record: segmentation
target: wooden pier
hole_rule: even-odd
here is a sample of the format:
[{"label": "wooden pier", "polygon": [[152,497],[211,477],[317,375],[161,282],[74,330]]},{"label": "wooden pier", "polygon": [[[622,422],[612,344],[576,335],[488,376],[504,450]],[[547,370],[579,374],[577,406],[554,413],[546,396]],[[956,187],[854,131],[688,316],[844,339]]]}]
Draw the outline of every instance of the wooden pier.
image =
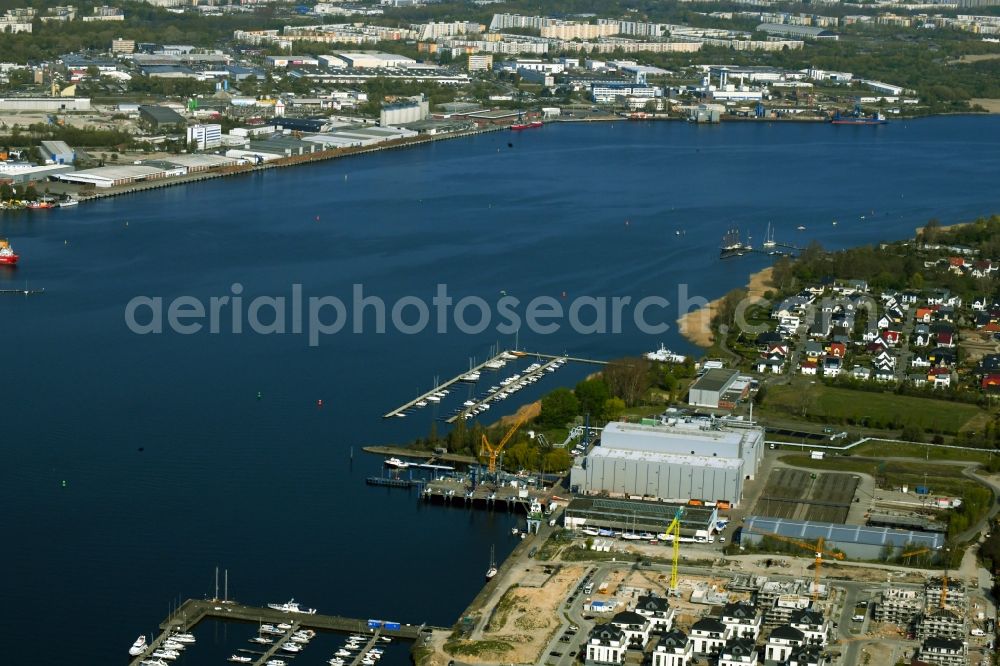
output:
[{"label": "wooden pier", "polygon": [[44,288],[36,289],[30,289],[27,288],[23,289],[0,289],[0,295],[11,295],[24,296],[39,295],[44,293]]},{"label": "wooden pier", "polygon": [[380,476],[371,476],[366,478],[366,485],[383,486],[401,488],[409,488],[417,485],[421,482],[411,479],[405,479]]},{"label": "wooden pier", "polygon": [[[496,398],[498,393],[504,390],[502,386],[500,391],[489,394],[475,402],[475,404],[467,406],[459,412],[445,419],[446,422],[450,424],[461,418],[465,418],[468,413],[475,410],[488,403],[492,402],[495,404],[499,402]],[[518,382],[527,381],[533,378],[539,378],[544,375],[547,369],[553,366],[560,357],[550,357],[552,358],[535,370],[522,375]]]},{"label": "wooden pier", "polygon": [[[158,626],[161,632],[149,645],[143,654],[131,659],[130,666],[138,666],[142,660],[147,659],[173,634],[187,632],[204,620],[211,619],[257,625],[261,623],[279,624],[284,622],[293,625],[284,637],[277,640],[255,664],[264,664],[297,629],[306,628],[318,631],[366,634],[370,632],[367,620],[337,616],[301,614],[291,614],[264,607],[255,607],[228,601],[188,599]],[[382,627],[379,631],[384,635],[405,640],[417,640],[422,632],[443,629],[424,625],[400,624],[398,629]]]},{"label": "wooden pier", "polygon": [[[540,360],[545,359],[549,362],[540,368],[525,376],[540,374],[555,361],[559,360],[599,365],[606,365],[606,361],[576,357],[565,355],[556,355],[531,352],[504,350],[480,364],[468,369],[404,404],[384,414],[382,418],[389,418],[401,416],[421,402],[434,402],[427,399],[438,393],[462,381],[463,377],[472,373],[479,372],[497,362],[511,360],[511,356],[518,358],[534,357]],[[490,395],[477,403],[446,419],[447,423],[452,423],[470,410],[492,400],[494,396]]]},{"label": "wooden pier", "polygon": [[363,660],[368,653],[375,645],[378,641],[379,636],[382,630],[377,628],[365,646],[352,660],[350,666],[360,666]]}]

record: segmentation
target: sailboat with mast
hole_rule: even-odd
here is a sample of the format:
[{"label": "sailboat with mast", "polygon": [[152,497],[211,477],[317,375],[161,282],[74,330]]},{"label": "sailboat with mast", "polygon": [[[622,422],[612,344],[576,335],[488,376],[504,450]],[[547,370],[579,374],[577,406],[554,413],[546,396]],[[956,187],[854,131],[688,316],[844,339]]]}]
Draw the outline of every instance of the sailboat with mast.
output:
[{"label": "sailboat with mast", "polygon": [[498,572],[495,561],[495,557],[494,546],[491,547],[490,565],[486,572],[486,579],[489,580],[496,576]]},{"label": "sailboat with mast", "polygon": [[770,222],[768,224],[767,231],[764,242],[762,244],[763,248],[770,249],[776,247],[776,242],[774,240],[774,231],[772,226]]}]

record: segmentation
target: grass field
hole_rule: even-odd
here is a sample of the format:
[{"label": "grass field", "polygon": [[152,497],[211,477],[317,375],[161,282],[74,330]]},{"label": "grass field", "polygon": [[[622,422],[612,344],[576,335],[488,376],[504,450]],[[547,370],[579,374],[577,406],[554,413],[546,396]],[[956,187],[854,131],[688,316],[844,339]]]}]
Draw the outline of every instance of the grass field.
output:
[{"label": "grass field", "polygon": [[796,383],[769,387],[764,404],[765,408],[786,415],[815,420],[824,420],[831,423],[864,424],[868,426],[897,429],[910,426],[933,432],[957,433],[966,423],[982,414],[983,410],[974,405],[887,393],[866,392],[815,384]]},{"label": "grass field", "polygon": [[975,483],[962,474],[962,465],[938,465],[931,463],[862,460],[857,458],[837,456],[816,460],[802,454],[782,456],[781,461],[793,466],[811,469],[861,473],[884,478],[883,487],[897,487],[906,484],[912,487],[926,483],[932,486],[934,494],[953,494],[961,496],[970,484]]},{"label": "grass field", "polygon": [[[922,458],[929,461],[940,460],[950,460],[976,462],[983,464],[988,464],[993,455],[990,451],[974,451],[958,449],[953,449],[915,444],[873,440],[850,449],[850,455],[855,456],[884,457],[903,457]],[[1000,456],[1000,451],[995,454]]]}]

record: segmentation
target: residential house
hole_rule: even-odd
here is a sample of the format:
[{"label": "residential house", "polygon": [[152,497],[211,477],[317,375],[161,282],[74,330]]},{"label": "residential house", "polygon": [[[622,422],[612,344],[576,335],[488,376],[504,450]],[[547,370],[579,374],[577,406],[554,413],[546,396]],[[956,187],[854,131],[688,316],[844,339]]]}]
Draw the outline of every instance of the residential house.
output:
[{"label": "residential house", "polygon": [[984,375],[981,381],[981,389],[984,391],[993,392],[1000,391],[1000,373],[989,373],[991,374]]},{"label": "residential house", "polygon": [[652,666],[689,666],[693,660],[693,644],[684,633],[676,630],[672,630],[661,636],[652,654]]},{"label": "residential house", "polygon": [[803,352],[808,358],[817,359],[823,356],[824,352],[822,344],[815,341],[807,341],[804,346]]},{"label": "residential house", "polygon": [[930,334],[929,327],[924,324],[917,324],[914,328],[911,338],[911,342],[913,346],[925,346],[930,344]]},{"label": "residential house", "polygon": [[801,374],[805,375],[814,376],[818,374],[819,362],[814,359],[809,359],[802,362],[800,369]]},{"label": "residential house", "polygon": [[706,617],[698,620],[692,625],[689,639],[693,645],[693,653],[701,655],[715,654],[726,644],[725,636],[726,626],[718,618]]},{"label": "residential house", "polygon": [[939,347],[952,348],[955,346],[954,335],[952,332],[944,331],[937,334],[935,342]]},{"label": "residential house", "polygon": [[927,381],[935,388],[944,387],[949,387],[951,384],[951,372],[950,368],[940,367],[928,369]]},{"label": "residential house", "polygon": [[797,648],[793,649],[788,659],[787,666],[825,666],[827,661],[821,648],[815,645],[804,645]]},{"label": "residential house", "polygon": [[919,649],[919,659],[927,663],[942,666],[966,666],[968,658],[967,646],[961,639],[951,639],[936,637],[928,637],[921,645]]},{"label": "residential house", "polygon": [[907,381],[911,383],[916,386],[923,386],[927,384],[927,375],[920,373],[912,373],[907,375]]},{"label": "residential house", "polygon": [[931,366],[931,362],[927,358],[925,355],[919,354],[915,354],[910,358],[910,363],[911,367],[916,368],[926,368]]},{"label": "residential house", "polygon": [[649,621],[652,631],[661,632],[667,632],[672,629],[675,616],[676,610],[670,606],[668,601],[665,597],[649,596],[639,596],[635,609],[635,613],[644,616]]},{"label": "residential house", "polygon": [[647,617],[633,611],[623,611],[614,615],[611,619],[611,624],[619,628],[625,635],[628,644],[637,648],[642,649],[649,640],[649,635],[651,628],[651,622]]},{"label": "residential house", "polygon": [[932,320],[935,309],[930,307],[921,307],[916,309],[915,316],[915,321],[917,322],[928,323]]},{"label": "residential house", "polygon": [[866,381],[871,379],[872,372],[869,368],[859,365],[855,365],[850,372],[850,376],[855,379],[860,380],[864,380]]},{"label": "residential house", "polygon": [[882,350],[872,355],[872,361],[874,365],[884,367],[895,368],[896,362],[896,357],[883,348]]},{"label": "residential house", "polygon": [[754,640],[739,638],[733,638],[726,642],[719,654],[717,666],[755,666],[757,662],[757,654]]},{"label": "residential house", "polygon": [[772,661],[784,664],[793,650],[805,644],[805,636],[803,632],[789,625],[781,625],[772,630],[765,646],[765,661]]},{"label": "residential house", "polygon": [[763,352],[769,350],[772,345],[782,344],[784,338],[778,333],[774,331],[766,331],[761,333],[756,337],[755,342],[757,349]]},{"label": "residential house", "polygon": [[920,297],[919,293],[911,290],[903,292],[900,296],[900,303],[905,306],[914,305],[919,301]]},{"label": "residential house", "polygon": [[810,609],[803,609],[792,613],[790,621],[790,626],[802,632],[805,638],[805,642],[822,646],[826,646],[828,642],[830,627],[828,623],[820,612]]},{"label": "residential house", "polygon": [[927,358],[934,366],[945,367],[950,367],[955,365],[957,361],[957,357],[954,349],[937,347],[928,353]]},{"label": "residential house", "polygon": [[777,356],[786,357],[789,355],[789,348],[788,344],[781,342],[783,343],[768,344],[765,355],[769,357]]},{"label": "residential house", "polygon": [[883,313],[876,321],[876,325],[878,329],[883,330],[887,329],[894,323],[887,313]]},{"label": "residential house", "polygon": [[880,337],[888,346],[893,347],[899,344],[901,337],[901,332],[897,330],[888,329],[890,330],[883,330]]},{"label": "residential house", "polygon": [[775,374],[781,374],[784,370],[784,360],[781,358],[759,358],[754,367],[758,373],[765,373],[769,372]]},{"label": "residential house", "polygon": [[1000,372],[1000,354],[986,354],[980,361],[978,367],[978,373],[984,373]]},{"label": "residential house", "polygon": [[724,607],[721,614],[721,619],[726,628],[725,639],[737,638],[748,638],[755,641],[760,634],[762,619],[757,613],[754,606],[744,603],[731,603]]},{"label": "residential house", "polygon": [[826,356],[823,361],[823,375],[825,376],[836,377],[842,372],[843,361],[840,357],[830,356]]},{"label": "residential house", "polygon": [[971,309],[978,312],[982,312],[985,311],[988,301],[987,297],[976,297],[970,305]]},{"label": "residential house", "polygon": [[997,268],[992,262],[991,260],[980,260],[973,262],[971,272],[972,277],[980,278],[989,277]]},{"label": "residential house", "polygon": [[831,342],[827,347],[827,355],[839,358],[844,358],[846,355],[846,351],[847,349],[845,344],[838,342]]},{"label": "residential house", "polygon": [[617,626],[609,624],[599,624],[594,627],[588,636],[588,641],[586,647],[586,662],[588,666],[592,665],[596,666],[624,664],[627,646],[626,634]]}]

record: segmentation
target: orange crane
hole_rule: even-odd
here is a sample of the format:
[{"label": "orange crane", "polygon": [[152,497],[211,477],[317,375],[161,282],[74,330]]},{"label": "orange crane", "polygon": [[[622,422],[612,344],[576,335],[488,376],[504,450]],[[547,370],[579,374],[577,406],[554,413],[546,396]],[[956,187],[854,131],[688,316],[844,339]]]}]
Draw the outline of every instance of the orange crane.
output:
[{"label": "orange crane", "polygon": [[907,559],[911,557],[931,552],[932,549],[926,547],[915,550],[907,552],[902,553],[900,556],[901,559]]},{"label": "orange crane", "polygon": [[818,600],[820,584],[820,574],[823,554],[838,560],[843,560],[845,556],[842,553],[824,550],[824,539],[820,536],[815,544],[795,539],[772,533],[768,533],[761,536],[769,537],[815,552],[813,599],[814,604]]},{"label": "orange crane", "polygon": [[526,421],[528,417],[527,413],[522,415],[508,431],[497,446],[493,446],[489,441],[485,433],[482,436],[482,442],[481,455],[484,450],[488,456],[489,461],[488,466],[488,471],[492,474],[496,472],[496,466],[497,458],[504,448],[521,425]]}]

